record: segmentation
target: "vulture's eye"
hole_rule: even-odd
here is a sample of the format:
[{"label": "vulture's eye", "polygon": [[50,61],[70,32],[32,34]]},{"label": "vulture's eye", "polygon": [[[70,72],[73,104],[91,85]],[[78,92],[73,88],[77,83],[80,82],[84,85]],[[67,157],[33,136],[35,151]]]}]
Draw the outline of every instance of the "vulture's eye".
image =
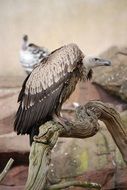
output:
[{"label": "vulture's eye", "polygon": [[94,61],[98,61],[99,59],[98,58],[94,58]]}]

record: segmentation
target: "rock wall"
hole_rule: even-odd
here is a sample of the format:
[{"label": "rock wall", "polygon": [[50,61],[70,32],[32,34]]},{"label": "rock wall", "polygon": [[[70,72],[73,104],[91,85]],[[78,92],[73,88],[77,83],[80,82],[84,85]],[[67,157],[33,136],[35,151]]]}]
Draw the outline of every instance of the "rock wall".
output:
[{"label": "rock wall", "polygon": [[95,70],[93,82],[99,85],[108,91],[108,92],[113,94],[121,98],[122,100],[127,101],[127,55],[123,55],[120,53],[118,52],[123,52],[127,53],[127,47],[120,48],[118,47],[112,47],[107,50],[107,51],[104,52],[99,56],[104,57],[110,59],[112,63],[112,65],[111,67],[97,68]]}]

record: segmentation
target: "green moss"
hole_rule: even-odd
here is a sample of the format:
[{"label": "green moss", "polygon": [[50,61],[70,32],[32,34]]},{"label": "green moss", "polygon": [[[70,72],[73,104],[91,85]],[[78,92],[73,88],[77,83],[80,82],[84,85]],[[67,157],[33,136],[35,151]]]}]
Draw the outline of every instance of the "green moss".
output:
[{"label": "green moss", "polygon": [[79,170],[82,171],[83,171],[88,169],[88,154],[87,150],[85,150],[80,154],[79,158],[80,164]]}]

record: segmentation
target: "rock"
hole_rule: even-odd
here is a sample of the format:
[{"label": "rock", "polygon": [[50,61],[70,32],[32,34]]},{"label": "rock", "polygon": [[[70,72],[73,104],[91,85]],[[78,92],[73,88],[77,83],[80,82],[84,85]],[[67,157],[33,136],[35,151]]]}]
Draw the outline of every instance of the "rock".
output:
[{"label": "rock", "polygon": [[[77,181],[78,180],[92,182],[101,184],[103,190],[115,189],[120,190],[120,189],[125,190],[127,189],[127,168],[110,168],[106,167],[106,168],[98,170],[96,170],[85,172],[77,177],[75,177]],[[23,190],[27,177],[28,167],[24,166],[19,166],[11,169],[8,173],[6,177],[2,182],[0,185],[0,190]],[[75,190],[73,189],[82,190],[82,188],[81,188],[71,187],[68,189]],[[87,190],[86,187],[85,189]],[[70,178],[69,179],[70,181]]]},{"label": "rock", "polygon": [[93,82],[101,86],[105,89],[109,91],[110,93],[114,94],[119,97],[123,100],[127,101],[127,55],[123,55],[118,52],[126,52],[127,54],[127,48],[110,47],[107,51],[106,51],[99,56],[108,59],[112,61],[112,65],[111,67],[97,68],[95,70]]},{"label": "rock", "polygon": [[9,133],[13,131],[13,124],[16,111],[18,106],[17,102],[18,92],[19,94],[19,89],[15,88],[17,89],[10,88],[10,89],[3,88],[5,89],[0,89],[0,107],[1,111],[0,116],[0,134],[4,134]]},{"label": "rock", "polygon": [[15,166],[17,167],[12,167],[14,168],[10,169],[6,177],[3,179],[2,184],[3,185],[7,184],[5,185],[7,186],[21,186],[23,185],[24,187],[27,178],[28,168],[27,166]]},{"label": "rock", "polygon": [[[1,110],[0,119],[1,120],[5,118],[10,116],[11,115],[15,113],[18,107],[17,100],[19,92],[19,88],[13,95],[10,93],[8,93],[6,97],[0,98],[0,106]],[[3,92],[2,90],[1,95]]]},{"label": "rock", "polygon": [[24,188],[24,186],[12,186],[0,185],[0,190],[23,190]]},{"label": "rock", "polygon": [[[18,94],[19,92],[19,88],[14,88],[14,86],[9,86],[11,87],[7,88],[8,86],[9,79],[8,79],[0,81],[0,86],[4,87],[2,88],[0,88],[0,106],[1,110],[0,119],[0,172],[4,168],[6,164],[11,157],[14,159],[14,163],[13,166],[19,165],[23,164],[24,165],[28,164],[29,146],[29,141],[28,136],[17,136],[16,133],[13,132],[13,126],[15,114],[18,106],[17,101]],[[14,85],[19,84],[19,81],[18,83],[15,81]],[[12,81],[11,78],[10,81]]]},{"label": "rock", "polygon": [[[102,189],[105,190],[109,190],[113,189],[120,190],[126,190],[127,188],[127,168],[115,169],[117,168],[107,168],[103,169],[94,171],[85,172],[84,174],[77,178],[79,179],[84,181],[84,180],[86,181],[98,183],[102,185]],[[82,188],[75,188],[78,190],[82,190]],[[73,190],[73,188],[70,189]]]},{"label": "rock", "polygon": [[22,165],[28,165],[28,160],[30,147],[29,146],[29,141],[28,136],[17,136],[16,133],[12,132],[12,133],[0,135],[0,173],[3,170],[6,164],[10,158],[12,158],[14,159],[14,163],[13,166]]},{"label": "rock", "polygon": [[0,76],[0,89],[4,88],[7,89],[17,88],[21,87],[21,86],[23,82],[26,77],[25,73],[23,76],[10,76],[12,77],[6,76]]}]

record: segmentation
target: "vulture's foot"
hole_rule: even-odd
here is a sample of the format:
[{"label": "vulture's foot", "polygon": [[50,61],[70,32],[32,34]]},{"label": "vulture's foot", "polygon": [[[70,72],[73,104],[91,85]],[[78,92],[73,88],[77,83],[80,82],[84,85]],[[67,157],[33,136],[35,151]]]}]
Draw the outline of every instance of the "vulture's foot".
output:
[{"label": "vulture's foot", "polygon": [[66,131],[69,131],[69,129],[67,125],[68,122],[67,119],[64,118],[60,116],[57,116],[55,113],[53,116],[53,121],[58,123],[63,126]]}]

